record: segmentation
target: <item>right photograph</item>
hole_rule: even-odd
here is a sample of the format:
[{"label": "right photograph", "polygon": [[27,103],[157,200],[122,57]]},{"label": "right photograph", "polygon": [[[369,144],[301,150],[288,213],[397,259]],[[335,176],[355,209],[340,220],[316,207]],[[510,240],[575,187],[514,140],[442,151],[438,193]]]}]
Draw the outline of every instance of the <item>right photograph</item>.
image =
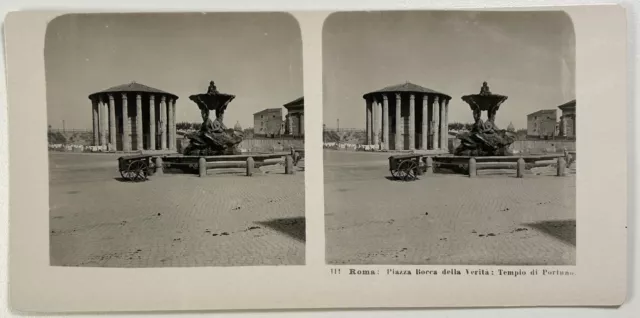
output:
[{"label": "right photograph", "polygon": [[576,157],[575,32],[570,16],[561,11],[391,11],[387,12],[338,12],[327,17],[323,30],[323,129],[325,200],[326,263],[334,265],[411,265],[576,265]]}]

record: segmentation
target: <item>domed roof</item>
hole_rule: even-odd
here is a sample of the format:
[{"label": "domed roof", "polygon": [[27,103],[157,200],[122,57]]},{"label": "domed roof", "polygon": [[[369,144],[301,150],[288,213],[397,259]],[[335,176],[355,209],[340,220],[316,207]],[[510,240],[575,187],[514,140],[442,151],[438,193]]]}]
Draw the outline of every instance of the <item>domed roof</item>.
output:
[{"label": "domed roof", "polygon": [[424,94],[430,94],[439,95],[447,99],[451,99],[451,97],[443,93],[436,91],[432,89],[420,86],[409,82],[405,82],[404,84],[393,85],[371,92],[365,94],[362,98],[366,98],[371,95],[382,93],[395,93],[406,92]]},{"label": "domed roof", "polygon": [[238,120],[234,126],[234,130],[238,131],[242,131],[242,128],[239,122]]},{"label": "domed roof", "polygon": [[168,95],[178,100],[178,96],[155,88],[132,81],[131,83],[115,86],[89,95],[89,98],[93,98],[95,95],[111,93],[125,93],[129,92],[146,93],[152,93]]}]

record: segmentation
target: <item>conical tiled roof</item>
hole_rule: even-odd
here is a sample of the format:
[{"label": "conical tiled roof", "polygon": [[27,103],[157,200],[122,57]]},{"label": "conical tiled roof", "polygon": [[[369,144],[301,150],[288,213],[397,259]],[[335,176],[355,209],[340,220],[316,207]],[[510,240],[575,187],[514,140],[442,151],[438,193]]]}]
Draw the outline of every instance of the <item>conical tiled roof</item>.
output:
[{"label": "conical tiled roof", "polygon": [[178,96],[155,88],[132,81],[131,83],[115,86],[89,95],[89,99],[98,94],[115,93],[131,92],[148,93],[165,94],[177,99]]},{"label": "conical tiled roof", "polygon": [[392,85],[363,95],[364,98],[366,98],[370,95],[382,93],[408,92],[412,93],[425,94],[436,94],[446,98],[451,99],[451,97],[443,93],[436,91],[432,89],[420,86],[409,82],[405,82],[404,84]]}]

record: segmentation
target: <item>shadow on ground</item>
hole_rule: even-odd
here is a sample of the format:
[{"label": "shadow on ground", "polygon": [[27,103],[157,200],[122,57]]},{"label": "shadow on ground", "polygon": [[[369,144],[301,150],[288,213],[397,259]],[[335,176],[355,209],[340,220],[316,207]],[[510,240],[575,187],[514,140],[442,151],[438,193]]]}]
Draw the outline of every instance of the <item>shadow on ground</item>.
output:
[{"label": "shadow on ground", "polygon": [[270,228],[274,230],[282,233],[296,240],[304,243],[306,238],[306,225],[304,217],[295,217],[291,218],[285,218],[273,219],[266,221],[257,222],[257,223]]},{"label": "shadow on ground", "polygon": [[525,224],[545,234],[553,237],[561,241],[571,245],[576,246],[576,220],[557,220],[553,221],[544,221]]}]

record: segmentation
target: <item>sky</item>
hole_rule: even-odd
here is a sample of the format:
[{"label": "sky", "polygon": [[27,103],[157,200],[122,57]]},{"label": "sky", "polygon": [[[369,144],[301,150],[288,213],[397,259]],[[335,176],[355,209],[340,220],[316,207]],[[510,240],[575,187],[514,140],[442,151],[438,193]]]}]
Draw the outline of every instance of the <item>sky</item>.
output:
[{"label": "sky", "polygon": [[48,123],[54,128],[62,128],[63,124],[68,129],[92,129],[92,121],[89,94],[133,81],[177,95],[176,110],[176,122],[202,122],[198,106],[187,98],[191,94],[206,93],[209,81],[214,80],[219,91],[236,95],[225,113],[225,124],[231,128],[238,121],[243,128],[253,127],[253,114],[266,108],[277,108],[302,96],[302,43],[299,25],[293,16],[283,13],[165,13],[159,14],[75,14],[58,17],[49,23],[46,34],[44,55],[47,86],[47,104]]},{"label": "sky", "polygon": [[496,126],[506,128],[511,121],[516,129],[526,128],[526,115],[541,109],[556,109],[560,105],[575,98],[575,38],[573,25],[569,16],[562,12],[482,12],[444,11],[414,12],[352,12],[334,13],[325,20],[323,32],[323,50],[324,122],[327,127],[336,127],[338,118],[341,128],[365,128],[365,101],[361,95],[389,86],[409,82],[444,93],[452,97],[449,106],[449,122],[473,122],[472,113],[468,105],[460,99],[464,95],[479,93],[483,81],[487,81],[492,93],[509,96],[496,115]]}]

